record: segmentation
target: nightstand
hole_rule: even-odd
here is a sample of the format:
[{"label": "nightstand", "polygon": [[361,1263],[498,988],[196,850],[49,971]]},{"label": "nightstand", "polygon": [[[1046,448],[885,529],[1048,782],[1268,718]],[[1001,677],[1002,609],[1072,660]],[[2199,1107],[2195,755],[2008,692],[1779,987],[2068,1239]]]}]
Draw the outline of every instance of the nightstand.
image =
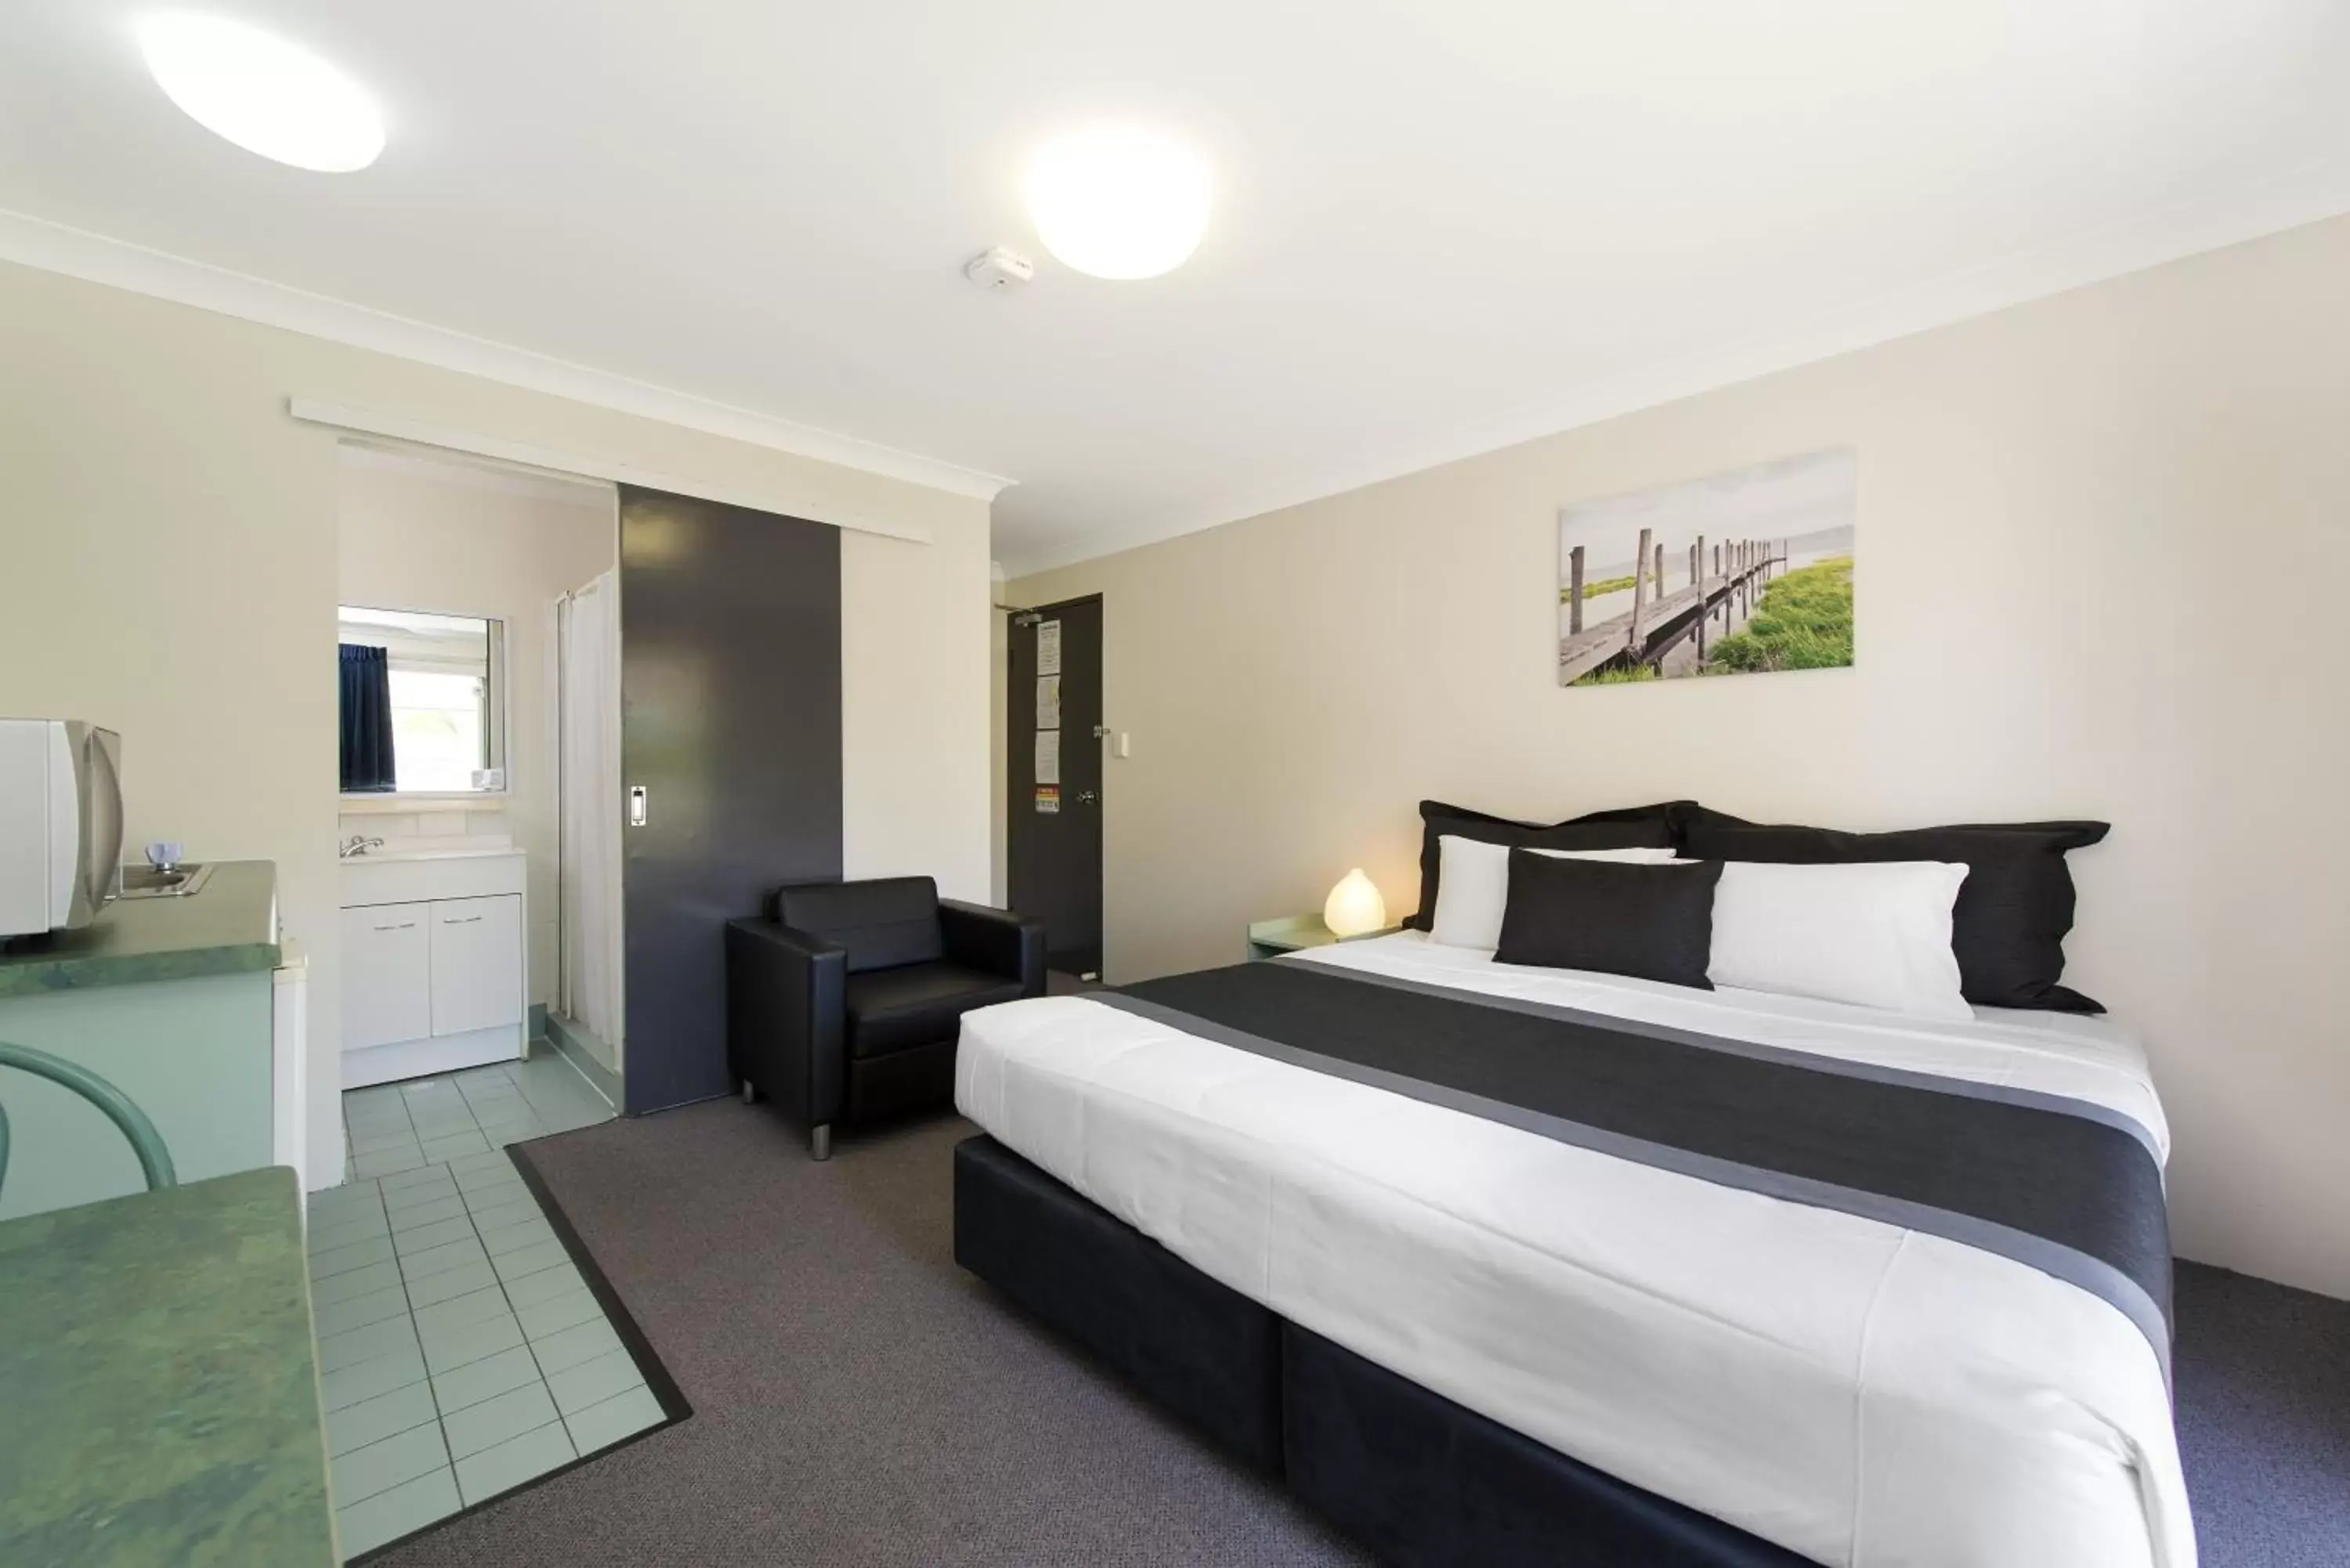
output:
[{"label": "nightstand", "polygon": [[1252,922],[1247,929],[1246,958],[1250,962],[1268,959],[1291,951],[1347,940],[1357,940],[1393,933],[1401,927],[1390,927],[1345,939],[1331,933],[1319,914],[1307,914]]}]

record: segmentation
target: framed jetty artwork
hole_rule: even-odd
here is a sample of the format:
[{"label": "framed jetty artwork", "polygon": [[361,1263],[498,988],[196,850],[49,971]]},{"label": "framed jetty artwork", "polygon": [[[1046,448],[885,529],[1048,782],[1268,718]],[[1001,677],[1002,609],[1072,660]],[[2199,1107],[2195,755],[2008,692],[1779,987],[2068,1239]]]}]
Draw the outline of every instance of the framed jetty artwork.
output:
[{"label": "framed jetty artwork", "polygon": [[1836,448],[1757,464],[1645,492],[1574,504],[1559,511],[1558,660],[1561,685],[1584,685],[1842,667],[1853,665],[1857,462],[1854,449]]}]

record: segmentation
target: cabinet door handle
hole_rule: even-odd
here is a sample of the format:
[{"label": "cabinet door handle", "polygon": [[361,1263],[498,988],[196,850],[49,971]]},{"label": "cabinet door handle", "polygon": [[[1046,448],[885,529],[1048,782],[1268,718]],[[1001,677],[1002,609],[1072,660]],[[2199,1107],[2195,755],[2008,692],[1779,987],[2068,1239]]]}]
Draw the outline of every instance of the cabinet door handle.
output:
[{"label": "cabinet door handle", "polygon": [[411,921],[393,925],[378,925],[371,928],[377,932],[401,929],[413,929],[417,922]]},{"label": "cabinet door handle", "polygon": [[452,924],[477,923],[484,918],[478,915],[473,917],[457,918],[452,918],[444,919],[444,924]]}]

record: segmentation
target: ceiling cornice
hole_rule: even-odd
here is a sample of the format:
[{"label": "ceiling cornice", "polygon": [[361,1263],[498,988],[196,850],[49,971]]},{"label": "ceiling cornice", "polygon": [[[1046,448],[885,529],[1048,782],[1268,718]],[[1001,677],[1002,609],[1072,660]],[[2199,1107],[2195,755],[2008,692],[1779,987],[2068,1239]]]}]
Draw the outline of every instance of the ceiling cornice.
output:
[{"label": "ceiling cornice", "polygon": [[1013,482],[1006,477],[785,420],[221,268],[0,208],[0,259],[714,435],[987,502]]},{"label": "ceiling cornice", "polygon": [[1383,452],[1378,461],[1138,519],[1110,540],[1095,536],[1008,557],[1004,569],[1017,579],[1317,501],[1576,429],[2350,213],[2350,162],[2324,159],[2237,191],[2229,201],[2168,207],[1993,263],[1959,272],[1704,354],[1596,383],[1519,415]]}]

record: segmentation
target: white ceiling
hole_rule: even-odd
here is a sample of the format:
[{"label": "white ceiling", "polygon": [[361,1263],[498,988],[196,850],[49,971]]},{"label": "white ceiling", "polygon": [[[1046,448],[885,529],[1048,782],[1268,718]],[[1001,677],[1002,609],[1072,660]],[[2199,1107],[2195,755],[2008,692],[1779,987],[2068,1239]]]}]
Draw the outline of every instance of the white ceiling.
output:
[{"label": "white ceiling", "polygon": [[[1153,7],[1084,0],[583,3],[579,0],[182,0],[276,27],[341,64],[384,100],[391,142],[374,169],[334,177],[269,165],[185,121],[144,76],[122,0],[12,0],[0,10],[0,208],[85,234],[0,222],[0,254],[129,278],[163,266],[89,239],[99,235],[448,331],[432,334],[287,294],[320,329],[394,343],[743,434],[982,489],[1001,474],[996,552],[1014,574],[1298,500],[2350,207],[2350,4],[2320,0],[1211,0]],[[1056,130],[1101,118],[1141,119],[1191,139],[1217,170],[1218,210],[1191,265],[1145,284],[1087,280],[1042,256],[1018,202],[1025,153]],[[993,243],[1038,256],[1038,278],[1016,296],[985,296],[960,278],[962,262]],[[182,268],[264,316],[270,291]]]}]

